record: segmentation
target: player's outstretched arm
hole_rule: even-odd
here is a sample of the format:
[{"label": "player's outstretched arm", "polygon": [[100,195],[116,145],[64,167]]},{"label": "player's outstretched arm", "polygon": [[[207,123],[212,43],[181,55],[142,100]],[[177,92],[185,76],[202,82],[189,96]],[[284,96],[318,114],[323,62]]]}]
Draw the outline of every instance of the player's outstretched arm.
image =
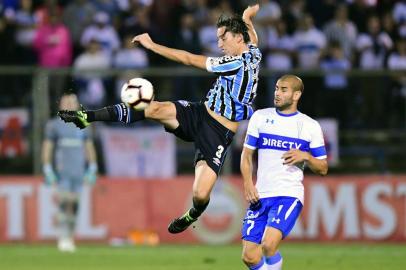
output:
[{"label": "player's outstretched arm", "polygon": [[259,4],[255,4],[257,5],[249,6],[244,10],[242,18],[247,25],[248,27],[248,31],[252,45],[258,46],[258,37],[253,24],[252,19],[257,13],[259,9]]},{"label": "player's outstretched arm", "polygon": [[149,34],[145,33],[140,35],[135,36],[132,41],[134,43],[140,43],[144,47],[168,59],[187,65],[191,65],[198,68],[206,69],[206,62],[207,58],[206,56],[193,54],[186,51],[170,48],[156,43],[150,38]]},{"label": "player's outstretched arm", "polygon": [[253,183],[252,175],[253,171],[253,155],[255,151],[246,147],[244,147],[241,155],[241,159],[240,168],[243,179],[244,191],[246,200],[252,204],[256,203],[259,199],[259,195],[257,190]]}]

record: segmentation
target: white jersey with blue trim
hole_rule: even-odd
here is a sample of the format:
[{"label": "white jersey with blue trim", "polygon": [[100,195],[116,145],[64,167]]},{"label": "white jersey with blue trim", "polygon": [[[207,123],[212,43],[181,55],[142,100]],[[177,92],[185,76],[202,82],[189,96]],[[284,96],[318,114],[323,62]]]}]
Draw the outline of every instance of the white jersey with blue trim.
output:
[{"label": "white jersey with blue trim", "polygon": [[296,165],[284,165],[282,155],[289,150],[293,148],[308,152],[317,159],[323,159],[327,158],[323,135],[320,125],[317,121],[302,113],[298,112],[291,114],[283,114],[279,112],[274,108],[267,108],[255,112],[250,120],[245,141],[244,146],[250,149],[258,149],[258,163],[256,187],[261,198],[281,196],[288,196],[297,198],[304,204],[304,199],[303,174],[304,164]]},{"label": "white jersey with blue trim", "polygon": [[206,96],[206,101],[209,108],[218,114],[232,121],[239,121],[249,119],[254,112],[252,106],[253,101],[256,96],[260,64],[262,57],[260,50],[255,46],[249,43],[248,48],[250,50],[244,52],[240,55],[236,56],[208,57],[206,63],[206,67],[208,71],[220,75]]}]

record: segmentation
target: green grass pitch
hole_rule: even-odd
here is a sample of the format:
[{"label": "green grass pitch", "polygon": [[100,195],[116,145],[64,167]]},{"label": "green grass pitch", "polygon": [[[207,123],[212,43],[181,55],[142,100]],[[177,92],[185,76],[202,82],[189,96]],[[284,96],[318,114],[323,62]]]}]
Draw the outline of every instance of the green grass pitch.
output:
[{"label": "green grass pitch", "polygon": [[[237,245],[221,246],[162,245],[157,247],[134,246],[130,247],[112,247],[100,245],[79,245],[78,251],[73,254],[60,254],[53,245],[9,245],[0,245],[0,270],[7,270],[85,270],[114,270],[118,269],[155,270],[181,270],[185,269],[198,270],[208,269],[213,270],[231,270],[246,269],[240,259],[241,247]],[[360,244],[330,244],[284,243],[280,249],[284,258],[284,270],[294,269],[307,270],[337,270],[341,269],[350,270],[378,270],[382,269],[399,270],[406,270],[406,245],[372,244],[368,245]]]}]

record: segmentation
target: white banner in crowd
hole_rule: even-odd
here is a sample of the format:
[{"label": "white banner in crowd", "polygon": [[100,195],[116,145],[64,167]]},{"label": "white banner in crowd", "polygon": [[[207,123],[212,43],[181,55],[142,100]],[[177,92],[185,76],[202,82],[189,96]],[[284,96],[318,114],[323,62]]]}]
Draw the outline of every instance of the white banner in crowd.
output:
[{"label": "white banner in crowd", "polygon": [[173,177],[176,173],[176,160],[175,137],[168,133],[164,132],[163,128],[159,127],[137,128],[116,128],[104,127],[100,129],[101,139],[105,162],[106,174],[110,176],[149,177]]},{"label": "white banner in crowd", "polygon": [[339,153],[338,130],[338,123],[336,119],[325,118],[317,119],[317,120],[320,124],[324,135],[325,144],[327,152],[328,158],[328,164],[333,167],[339,164]]}]

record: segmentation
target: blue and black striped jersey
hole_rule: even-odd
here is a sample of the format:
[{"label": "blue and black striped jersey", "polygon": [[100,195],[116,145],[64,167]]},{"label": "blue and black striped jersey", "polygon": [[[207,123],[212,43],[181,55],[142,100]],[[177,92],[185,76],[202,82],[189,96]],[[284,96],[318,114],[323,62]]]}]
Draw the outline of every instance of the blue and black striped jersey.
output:
[{"label": "blue and black striped jersey", "polygon": [[260,63],[262,55],[259,49],[250,43],[249,49],[238,56],[208,57],[206,64],[207,71],[220,75],[206,96],[206,101],[210,109],[232,121],[239,121],[249,119],[253,113],[252,103],[256,95]]}]

